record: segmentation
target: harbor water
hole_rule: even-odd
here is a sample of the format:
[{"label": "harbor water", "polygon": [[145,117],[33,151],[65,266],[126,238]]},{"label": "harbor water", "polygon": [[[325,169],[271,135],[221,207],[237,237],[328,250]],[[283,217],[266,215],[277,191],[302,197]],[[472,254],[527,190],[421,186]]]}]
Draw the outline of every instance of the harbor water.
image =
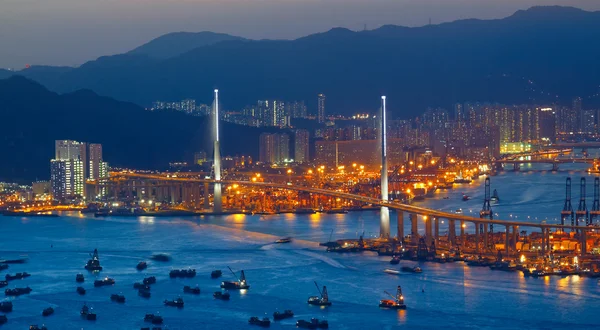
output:
[{"label": "harbor water", "polygon": [[[282,215],[257,216],[243,215],[159,218],[149,217],[132,218],[83,216],[73,213],[54,218],[0,217],[0,260],[28,256],[26,264],[12,264],[0,276],[26,271],[31,277],[10,282],[8,288],[29,286],[34,290],[28,295],[1,299],[13,301],[14,311],[6,314],[9,320],[1,329],[27,329],[30,324],[44,324],[50,329],[137,329],[149,325],[142,320],[146,313],[159,313],[164,319],[164,329],[235,329],[255,327],[247,324],[250,316],[271,317],[273,312],[291,308],[295,314],[295,318],[272,322],[272,329],[294,329],[296,320],[314,317],[328,320],[331,329],[452,328],[456,329],[515,328],[539,329],[598,328],[597,308],[600,297],[600,286],[597,279],[569,277],[526,278],[519,272],[500,272],[481,267],[471,268],[462,263],[421,263],[422,273],[384,274],[383,269],[417,265],[411,261],[401,261],[400,265],[389,265],[389,257],[380,257],[371,252],[352,254],[329,253],[317,243],[335,239],[378,235],[378,212],[367,211],[344,214]],[[593,177],[579,171],[583,165],[565,165],[557,172],[551,172],[548,165],[523,167],[521,172],[505,172],[491,178],[492,188],[498,190],[500,202],[492,206],[499,219],[536,222],[543,221],[556,223],[564,201],[564,183],[567,176],[573,177],[573,207],[577,207],[579,196],[579,178],[583,175],[588,178],[588,206],[592,205]],[[464,214],[478,214],[483,202],[483,177],[468,185],[457,185],[452,190],[436,192],[435,196],[416,205],[450,211],[461,208]],[[214,300],[211,293],[218,291],[221,280],[235,280],[227,266],[236,271],[244,270],[251,288],[245,292],[231,291],[231,301]],[[401,284],[408,309],[399,311],[383,310],[378,307],[378,300],[388,298],[384,290],[394,293],[397,285]],[[307,297],[318,294],[314,281],[327,286],[332,306],[325,308],[307,305]],[[139,297],[131,285],[149,276],[157,276],[149,299]],[[99,251],[103,271],[95,275],[84,270],[85,263],[95,248]],[[192,267],[198,272],[195,278],[169,279],[169,270]],[[97,322],[80,319],[79,312],[84,302],[98,314]],[[87,293],[84,297],[76,294],[76,273],[84,273]],[[185,307],[181,309],[163,306],[163,299],[176,299],[179,295],[185,300]],[[107,276],[115,279],[115,286],[93,288],[93,280]],[[168,253],[173,259],[168,262],[151,261],[148,257],[157,253]],[[200,286],[201,295],[183,294],[183,285]],[[124,304],[111,302],[110,294],[123,294],[127,299]],[[290,244],[273,244],[274,240],[286,236],[295,237]],[[50,306],[55,307],[55,314],[45,318],[41,316],[42,309]],[[224,271],[222,279],[210,279],[210,272],[216,269]],[[142,260],[148,261],[148,269],[138,272],[134,266]],[[462,202],[462,193],[472,196],[470,201]]]}]

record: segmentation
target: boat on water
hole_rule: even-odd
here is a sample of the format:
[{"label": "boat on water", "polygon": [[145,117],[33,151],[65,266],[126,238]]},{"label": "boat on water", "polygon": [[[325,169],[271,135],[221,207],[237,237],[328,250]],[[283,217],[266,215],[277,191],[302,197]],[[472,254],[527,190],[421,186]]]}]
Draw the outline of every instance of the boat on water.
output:
[{"label": "boat on water", "polygon": [[167,306],[175,307],[180,308],[184,307],[184,302],[182,298],[180,296],[179,298],[172,300],[164,300],[164,305]]},{"label": "boat on water", "polygon": [[299,328],[310,329],[327,329],[328,327],[328,322],[325,320],[319,320],[315,318],[313,318],[309,321],[303,320],[298,320],[295,325]]},{"label": "boat on water", "polygon": [[147,268],[147,263],[143,261],[139,262],[136,266],[136,269],[139,271],[143,270]]},{"label": "boat on water", "polygon": [[490,196],[490,201],[494,203],[498,203],[500,201],[497,190],[495,188],[491,197]]},{"label": "boat on water", "polygon": [[280,320],[293,317],[294,315],[293,311],[291,310],[284,310],[286,311],[282,312],[277,311],[273,313],[273,316],[274,320]]},{"label": "boat on water", "polygon": [[16,280],[19,279],[23,279],[31,276],[30,274],[26,272],[21,272],[23,273],[17,273],[14,275],[6,274],[5,277],[6,281]]},{"label": "boat on water", "polygon": [[76,292],[81,295],[85,295],[86,293],[86,289],[80,286],[78,288],[77,286]]},{"label": "boat on water", "polygon": [[289,243],[292,241],[292,237],[284,237],[286,238],[281,238],[275,241],[274,243],[278,244]]},{"label": "boat on water", "polygon": [[384,269],[384,271],[383,272],[394,275],[399,275],[400,273],[400,271],[392,269]]},{"label": "boat on water", "polygon": [[254,316],[249,318],[248,324],[255,325],[263,327],[270,327],[271,320],[270,322],[269,318],[265,317],[261,319],[257,317]]},{"label": "boat on water", "polygon": [[463,177],[462,172],[459,172],[458,176],[456,176],[453,182],[453,183],[458,184],[468,184],[472,182],[473,181],[469,178]]},{"label": "boat on water", "polygon": [[7,281],[0,281],[0,288],[5,287],[9,284],[8,283]]},{"label": "boat on water", "polygon": [[216,299],[223,300],[228,300],[230,299],[230,295],[229,292],[225,291],[226,292],[219,291],[217,291],[213,293],[213,297]]},{"label": "boat on water", "polygon": [[28,294],[33,290],[29,287],[25,287],[25,288],[6,289],[5,291],[5,295],[8,296],[19,296],[24,294]]},{"label": "boat on water", "polygon": [[400,262],[400,257],[396,255],[394,255],[390,261],[390,264],[394,264],[393,265],[401,263]]},{"label": "boat on water", "polygon": [[467,201],[471,199],[471,197],[465,194],[462,195],[462,200],[465,201]]},{"label": "boat on water", "polygon": [[47,307],[49,308],[45,308],[42,312],[42,316],[48,316],[54,313],[54,309],[51,307]]},{"label": "boat on water", "polygon": [[146,322],[150,322],[153,324],[161,324],[163,323],[163,319],[161,316],[152,314],[146,314],[144,318],[145,323]]},{"label": "boat on water", "polygon": [[0,264],[0,271],[8,269],[10,267],[6,264]]},{"label": "boat on water", "polygon": [[0,315],[0,325],[4,324],[8,322],[8,318],[4,315]]},{"label": "boat on water", "polygon": [[332,304],[329,300],[328,298],[328,294],[326,286],[323,286],[322,292],[320,289],[316,281],[315,280],[315,285],[320,295],[321,296],[313,296],[309,297],[307,302],[311,305],[322,306],[329,306]]},{"label": "boat on water", "polygon": [[[246,280],[244,271],[242,270],[241,269],[241,274],[238,280],[239,281],[225,281],[221,282],[221,286],[220,287],[224,289],[233,289],[237,290],[244,289],[249,289],[250,287]],[[228,268],[234,276],[234,277],[238,277],[237,276],[229,266]]]},{"label": "boat on water", "polygon": [[186,269],[182,269],[178,270],[171,270],[169,274],[169,277],[172,278],[191,278],[196,276],[196,270],[194,269],[190,269],[184,270]]},{"label": "boat on water", "polygon": [[94,286],[96,287],[100,287],[104,286],[113,285],[115,284],[115,280],[111,278],[107,277],[101,280],[95,280],[94,282]]},{"label": "boat on water", "polygon": [[94,321],[97,319],[97,315],[93,312],[91,308],[89,308],[84,302],[84,304],[80,312],[81,317],[87,320],[91,320]]},{"label": "boat on water", "polygon": [[386,291],[384,291],[387,295],[391,297],[393,299],[386,299],[380,300],[379,305],[379,307],[383,308],[392,309],[406,309],[406,305],[404,304],[404,300],[401,288],[402,287],[398,286],[396,296],[391,295],[391,294]]},{"label": "boat on water", "polygon": [[421,273],[422,271],[422,269],[420,267],[416,266],[415,267],[403,266],[401,269],[401,271],[405,272],[414,273]]},{"label": "boat on water", "polygon": [[116,294],[112,294],[110,297],[111,301],[114,301],[120,303],[125,303],[126,298],[124,297],[126,296]]},{"label": "boat on water", "polygon": [[188,286],[184,286],[183,288],[183,292],[186,293],[195,294],[197,295],[201,293],[201,291],[199,287],[198,286],[194,287]]},{"label": "boat on water", "polygon": [[10,312],[13,310],[13,306],[12,302],[8,301],[9,302],[0,302],[0,312],[5,312],[3,313]]},{"label": "boat on water", "polygon": [[81,283],[85,281],[84,275],[82,274],[77,274],[76,277],[76,281],[77,283]]},{"label": "boat on water", "polygon": [[102,270],[103,269],[101,265],[100,264],[99,258],[98,251],[96,248],[91,256],[91,259],[89,260],[88,261],[84,268],[89,271],[97,272]]},{"label": "boat on water", "polygon": [[333,209],[326,210],[325,213],[328,214],[347,214],[348,212],[348,210],[344,208],[331,208]]},{"label": "boat on water", "polygon": [[463,212],[464,211],[460,208],[456,210],[455,213],[458,214],[462,214]]},{"label": "boat on water", "polygon": [[211,272],[211,278],[218,278],[222,276],[222,271],[220,270],[215,270]]},{"label": "boat on water", "polygon": [[155,284],[156,282],[156,278],[155,276],[151,276],[151,277],[144,278],[142,283],[145,285]]},{"label": "boat on water", "polygon": [[314,209],[310,208],[297,208],[295,212],[297,214],[313,214],[317,212]]},{"label": "boat on water", "polygon": [[162,253],[158,253],[160,254],[154,254],[149,258],[156,261],[167,262],[171,260],[171,258],[168,254]]},{"label": "boat on water", "polygon": [[30,325],[29,330],[48,330],[48,328],[44,325],[41,326],[41,327],[37,325]]},{"label": "boat on water", "polygon": [[143,298],[149,298],[151,297],[151,293],[149,289],[144,288],[140,288],[138,291],[138,296],[142,297]]}]

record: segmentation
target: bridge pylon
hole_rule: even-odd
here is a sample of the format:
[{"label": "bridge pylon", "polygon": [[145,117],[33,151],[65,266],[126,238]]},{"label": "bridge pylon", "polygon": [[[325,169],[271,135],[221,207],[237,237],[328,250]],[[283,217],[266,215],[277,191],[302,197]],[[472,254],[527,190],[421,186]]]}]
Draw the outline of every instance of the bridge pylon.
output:
[{"label": "bridge pylon", "polygon": [[580,222],[589,223],[589,213],[586,204],[586,181],[584,177],[582,177],[580,181],[580,199],[579,203],[578,208],[575,215],[576,217],[576,224],[578,227]]},{"label": "bridge pylon", "polygon": [[569,176],[566,180],[566,191],[565,200],[564,204],[563,209],[561,212],[561,225],[565,225],[565,220],[569,219],[570,217],[570,223],[573,227],[575,221],[574,212],[571,202],[571,179]]},{"label": "bridge pylon", "polygon": [[490,202],[491,198],[490,190],[491,190],[490,178],[486,176],[485,183],[485,194],[483,206],[481,211],[480,212],[480,218],[488,218],[493,221],[493,213]]},{"label": "bridge pylon", "polygon": [[600,178],[596,177],[594,181],[594,199],[593,203],[592,208],[589,213],[589,221],[588,225],[593,224],[595,223],[600,215]]},{"label": "bridge pylon", "polygon": [[[382,163],[381,172],[381,199],[388,202],[388,173],[387,150],[387,134],[386,111],[386,96],[381,96],[381,142],[381,159]],[[385,206],[382,206],[380,212],[380,238],[390,239],[390,223],[389,208]]]}]

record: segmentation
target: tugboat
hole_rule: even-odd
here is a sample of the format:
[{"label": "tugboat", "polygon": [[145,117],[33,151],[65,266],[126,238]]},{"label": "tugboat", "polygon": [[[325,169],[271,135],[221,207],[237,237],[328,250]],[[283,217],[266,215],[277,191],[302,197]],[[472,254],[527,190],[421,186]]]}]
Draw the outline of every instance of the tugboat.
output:
[{"label": "tugboat", "polygon": [[248,323],[252,325],[257,325],[263,327],[270,327],[270,322],[269,318],[266,317],[262,319],[260,319],[257,317],[254,316],[249,319]]},{"label": "tugboat", "polygon": [[300,320],[296,322],[296,326],[300,328],[311,329],[318,329],[316,328],[327,329],[328,327],[328,322],[325,320],[320,321],[316,318],[312,318],[310,321],[302,320]]},{"label": "tugboat", "polygon": [[96,248],[91,256],[92,259],[88,260],[88,261],[84,268],[89,271],[98,272],[102,270],[103,269],[100,263],[97,249]]},{"label": "tugboat", "polygon": [[80,286],[79,285],[76,290],[78,294],[83,295],[87,294],[86,293],[86,292],[85,288],[84,288]]},{"label": "tugboat", "polygon": [[0,315],[0,325],[4,324],[8,322],[8,318],[4,315]]},{"label": "tugboat", "polygon": [[97,319],[97,315],[84,303],[84,304],[80,312],[80,314],[84,319],[89,320],[95,321]]},{"label": "tugboat", "polygon": [[116,294],[112,294],[110,298],[111,300],[119,303],[125,303],[125,299],[126,300],[125,296]]},{"label": "tugboat", "polygon": [[[241,275],[238,281],[225,281],[221,282],[221,288],[228,289],[237,289],[235,290],[244,289],[249,289],[251,285],[248,285],[246,280],[244,271],[242,269],[241,274]],[[228,268],[234,276],[234,277],[238,277],[237,276],[229,266]]]},{"label": "tugboat", "polygon": [[386,291],[383,291],[392,298],[392,300],[388,299],[384,299],[379,301],[379,307],[383,308],[396,309],[406,309],[406,305],[404,303],[404,299],[402,293],[401,287],[399,285],[397,288],[397,292],[395,297]]},{"label": "tugboat", "polygon": [[16,280],[19,279],[23,279],[27,277],[32,276],[26,272],[22,272],[24,273],[17,273],[14,275],[6,274],[5,277],[6,281]]},{"label": "tugboat", "polygon": [[229,292],[225,291],[226,292],[219,291],[217,291],[213,293],[213,297],[216,299],[223,300],[228,300],[230,299],[230,295]]},{"label": "tugboat", "polygon": [[324,306],[329,306],[332,304],[328,299],[328,293],[326,287],[327,286],[323,286],[323,290],[321,291],[316,281],[315,280],[315,285],[320,295],[320,296],[310,296],[307,302],[311,305]]},{"label": "tugboat", "polygon": [[48,330],[48,328],[47,327],[43,325],[40,327],[37,325],[30,325],[29,330]]},{"label": "tugboat", "polygon": [[211,272],[211,278],[218,278],[222,276],[222,271],[220,270],[215,270]]},{"label": "tugboat", "polygon": [[191,269],[185,270],[186,269],[183,269],[179,270],[171,270],[169,274],[169,277],[172,278],[191,278],[196,276],[196,271],[195,269]]},{"label": "tugboat", "polygon": [[163,323],[163,319],[161,316],[152,314],[146,314],[143,321],[150,322],[153,324],[161,324]]},{"label": "tugboat", "polygon": [[48,316],[54,313],[54,309],[51,307],[47,307],[49,308],[44,309],[42,313],[42,316]]},{"label": "tugboat", "polygon": [[289,243],[292,241],[292,237],[284,237],[286,238],[281,238],[275,241],[276,244]]},{"label": "tugboat", "polygon": [[148,289],[140,288],[138,291],[138,295],[144,298],[150,298],[151,296],[150,290]]},{"label": "tugboat", "polygon": [[98,280],[94,281],[94,286],[96,287],[100,287],[109,285],[113,285],[115,284],[115,280],[111,278],[107,277],[106,278],[102,280]]},{"label": "tugboat", "polygon": [[22,288],[8,289],[5,290],[5,295],[8,296],[19,296],[25,294],[29,294],[32,290],[31,288],[27,287],[26,288]]},{"label": "tugboat", "polygon": [[81,283],[85,281],[84,275],[82,274],[77,274],[76,277],[76,281],[77,283]]},{"label": "tugboat", "polygon": [[8,282],[6,281],[0,281],[0,288],[4,287],[8,285]]},{"label": "tugboat", "polygon": [[184,302],[182,298],[180,297],[174,300],[164,300],[164,304],[165,306],[169,306],[181,308],[184,307]]},{"label": "tugboat", "polygon": [[4,312],[5,313],[10,312],[13,310],[13,306],[12,302],[8,301],[9,302],[0,302],[0,312]]},{"label": "tugboat", "polygon": [[283,313],[276,311],[273,315],[274,320],[280,320],[293,317],[294,315],[293,311],[291,310],[285,310]]},{"label": "tugboat", "polygon": [[147,263],[143,261],[142,261],[137,264],[136,269],[139,271],[141,271],[147,268]]},{"label": "tugboat", "polygon": [[399,264],[400,262],[400,257],[395,255],[395,257],[394,255],[390,261],[390,264]]},{"label": "tugboat", "polygon": [[186,293],[195,294],[197,295],[200,294],[201,291],[199,287],[197,286],[193,288],[189,286],[184,286],[183,290],[185,294]]},{"label": "tugboat", "polygon": [[146,285],[155,284],[156,282],[156,278],[153,276],[149,277],[143,279],[143,284]]}]

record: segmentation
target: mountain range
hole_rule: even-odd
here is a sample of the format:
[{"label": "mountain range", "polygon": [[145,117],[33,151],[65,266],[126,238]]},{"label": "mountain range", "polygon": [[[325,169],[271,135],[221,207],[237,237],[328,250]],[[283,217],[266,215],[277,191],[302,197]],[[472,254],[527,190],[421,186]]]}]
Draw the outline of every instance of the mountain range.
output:
[{"label": "mountain range", "polygon": [[[327,112],[350,114],[357,111],[378,109],[380,95],[388,94],[388,108],[398,117],[418,116],[428,106],[450,107],[454,102],[475,101],[494,101],[504,103],[569,103],[574,96],[596,95],[600,81],[600,12],[591,12],[569,7],[534,7],[497,20],[464,20],[415,28],[387,25],[377,29],[356,32],[341,28],[292,40],[248,40],[228,35],[209,33],[175,33],[160,37],[125,54],[102,57],[76,68],[34,67],[17,72],[42,84],[54,92],[67,93],[87,88],[101,95],[148,106],[155,100],[170,101],[192,98],[204,103],[212,102],[212,88],[219,87],[225,109],[236,109],[260,99],[306,100],[310,110],[315,113],[317,93],[327,94]],[[596,99],[584,100],[584,107],[599,103]],[[15,74],[11,72],[0,72],[0,77]]]},{"label": "mountain range", "polygon": [[[208,117],[193,117],[175,112],[147,111],[137,105],[100,96],[89,90],[82,90],[61,95],[48,90],[40,84],[20,76],[15,76],[0,81],[0,120],[3,124],[0,133],[0,154],[4,156],[0,164],[0,181],[29,183],[37,179],[49,179],[49,162],[54,156],[54,140],[66,139],[103,144],[103,157],[111,166],[140,168],[166,168],[169,162],[192,160],[194,152],[203,150],[209,153],[213,151],[210,124]],[[221,127],[221,145],[222,155],[250,155],[256,158],[258,151],[259,129],[223,123]]]}]

